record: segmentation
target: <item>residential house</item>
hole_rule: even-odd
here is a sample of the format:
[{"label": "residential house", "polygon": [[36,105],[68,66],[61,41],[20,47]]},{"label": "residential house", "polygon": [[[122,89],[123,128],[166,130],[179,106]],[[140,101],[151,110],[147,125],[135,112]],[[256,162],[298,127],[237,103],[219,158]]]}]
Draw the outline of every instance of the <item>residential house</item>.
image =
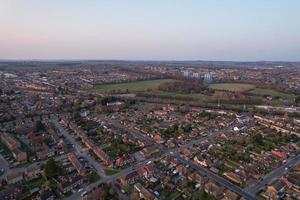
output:
[{"label": "residential house", "polygon": [[13,186],[11,187],[10,187],[6,189],[0,191],[0,199],[3,200],[14,200],[19,198],[22,194],[22,188],[18,186]]},{"label": "residential house", "polygon": [[86,173],[86,171],[84,167],[77,158],[75,154],[73,153],[69,153],[68,156],[68,158],[78,173],[79,175],[84,176]]},{"label": "residential house", "polygon": [[30,166],[26,168],[24,174],[25,179],[27,180],[31,180],[39,177],[43,174],[43,170],[40,170],[42,169],[38,166]]},{"label": "residential house", "polygon": [[93,200],[100,199],[104,199],[105,196],[107,191],[106,192],[103,188],[99,187],[101,188],[98,188],[90,192],[80,200]]},{"label": "residential house", "polygon": [[18,149],[14,149],[12,152],[14,158],[19,162],[27,161],[27,153],[22,151],[21,150],[17,148]]},{"label": "residential house", "polygon": [[134,185],[134,189],[139,193],[141,199],[150,200],[158,200],[158,199],[155,195],[150,192],[139,183],[138,183]]},{"label": "residential house", "polygon": [[188,180],[194,182],[200,183],[204,183],[205,181],[204,177],[203,177],[199,174],[195,172],[192,173],[188,175]]},{"label": "residential house", "polygon": [[54,200],[55,198],[55,194],[51,191],[47,191],[49,192],[42,193],[38,199],[39,200]]},{"label": "residential house", "polygon": [[225,172],[224,174],[226,178],[227,176],[227,178],[235,183],[239,184],[240,186],[242,184],[242,180],[241,179],[238,175],[233,172]]},{"label": "residential house", "polygon": [[184,175],[187,174],[188,169],[184,166],[186,165],[181,164],[177,166],[176,165],[176,170],[180,175]]},{"label": "residential house", "polygon": [[238,200],[239,199],[239,195],[232,191],[228,189],[224,192],[224,198],[223,196],[222,200]]},{"label": "residential house", "polygon": [[8,184],[13,184],[23,181],[24,177],[23,178],[23,174],[22,172],[18,172],[16,173],[11,173],[7,175],[5,179]]},{"label": "residential house", "polygon": [[285,153],[277,150],[273,150],[271,151],[273,156],[280,159],[286,159],[286,157]]},{"label": "residential house", "polygon": [[36,152],[36,155],[39,160],[43,160],[51,157],[55,155],[55,151],[54,150],[49,148],[47,145],[43,145],[43,149],[40,151]]},{"label": "residential house", "polygon": [[69,192],[76,187],[81,185],[83,184],[83,180],[81,176],[77,176],[73,177],[68,177],[67,179],[60,181],[59,180],[59,185],[58,187],[61,192],[65,194],[65,193]]},{"label": "residential house", "polygon": [[2,143],[3,142],[8,149],[12,151],[21,147],[21,145],[19,141],[18,141],[10,135],[7,133],[0,133],[0,138]]},{"label": "residential house", "polygon": [[124,185],[133,184],[140,178],[140,175],[135,171],[127,175],[120,178],[120,182]]},{"label": "residential house", "polygon": [[205,192],[206,192],[216,198],[219,199],[223,197],[223,194],[224,188],[211,181],[209,181],[209,182],[205,184],[204,188]]}]

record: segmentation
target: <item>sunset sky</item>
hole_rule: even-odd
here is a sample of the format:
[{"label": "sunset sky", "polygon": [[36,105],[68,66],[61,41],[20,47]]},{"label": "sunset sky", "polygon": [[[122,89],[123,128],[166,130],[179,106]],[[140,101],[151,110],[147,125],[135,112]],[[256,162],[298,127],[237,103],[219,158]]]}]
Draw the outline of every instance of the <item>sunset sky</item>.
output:
[{"label": "sunset sky", "polygon": [[0,59],[118,59],[141,60],[226,60],[245,61],[268,60],[300,61],[300,0],[294,0],[0,0]]}]

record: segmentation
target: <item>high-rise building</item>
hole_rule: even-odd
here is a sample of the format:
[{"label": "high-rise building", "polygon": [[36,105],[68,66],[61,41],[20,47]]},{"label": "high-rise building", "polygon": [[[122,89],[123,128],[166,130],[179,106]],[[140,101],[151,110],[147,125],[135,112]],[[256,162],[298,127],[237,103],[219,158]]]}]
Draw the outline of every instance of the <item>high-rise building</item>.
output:
[{"label": "high-rise building", "polygon": [[200,79],[201,78],[200,73],[196,73],[198,72],[192,74],[194,75],[192,77],[196,79]]},{"label": "high-rise building", "polygon": [[189,78],[200,79],[201,78],[200,73],[196,72],[188,71],[183,71],[183,76]]},{"label": "high-rise building", "polygon": [[189,77],[189,71],[183,71],[183,76],[185,77]]},{"label": "high-rise building", "polygon": [[204,76],[204,81],[209,83],[213,81],[213,77],[211,73],[206,73]]}]

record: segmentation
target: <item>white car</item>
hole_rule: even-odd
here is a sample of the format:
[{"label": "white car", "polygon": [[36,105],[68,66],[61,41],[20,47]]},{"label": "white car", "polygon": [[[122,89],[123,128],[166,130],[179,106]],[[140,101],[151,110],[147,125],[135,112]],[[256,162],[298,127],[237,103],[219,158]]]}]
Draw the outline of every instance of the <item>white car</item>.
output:
[{"label": "white car", "polygon": [[84,197],[87,193],[87,191],[83,191],[85,192],[81,193],[81,197]]},{"label": "white car", "polygon": [[83,188],[80,188],[78,191],[78,193],[81,193],[83,190]]}]

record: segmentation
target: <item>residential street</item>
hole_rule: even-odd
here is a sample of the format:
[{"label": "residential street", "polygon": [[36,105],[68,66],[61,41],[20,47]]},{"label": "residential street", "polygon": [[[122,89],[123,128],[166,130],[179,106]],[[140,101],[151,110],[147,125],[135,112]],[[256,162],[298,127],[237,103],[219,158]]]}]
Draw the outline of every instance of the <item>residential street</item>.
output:
[{"label": "residential street", "polygon": [[272,182],[273,180],[282,176],[288,172],[295,166],[300,163],[300,155],[289,160],[284,164],[278,168],[270,172],[270,173],[263,177],[263,178],[260,182],[255,184],[252,186],[246,188],[245,191],[246,191],[250,193],[255,194],[264,187],[268,184]]},{"label": "residential street", "polygon": [[[161,155],[147,159],[141,162],[135,164],[111,176],[107,176],[104,172],[103,167],[85,152],[81,150],[82,148],[69,132],[63,128],[63,127],[57,120],[53,120],[54,124],[58,127],[61,132],[71,144],[73,144],[75,149],[78,154],[86,158],[90,164],[94,166],[101,177],[99,181],[89,185],[85,189],[86,191],[90,191],[97,186],[102,183],[106,183],[114,181],[135,171],[139,168],[147,165],[148,164],[159,160],[163,157],[170,155],[176,156],[179,161],[194,168],[200,174],[207,177],[221,185],[231,190],[244,197],[245,199],[254,200],[256,199],[255,194],[263,187],[274,179],[282,175],[287,172],[286,168],[293,166],[300,162],[300,156],[290,160],[279,168],[273,171],[264,177],[263,181],[256,185],[243,189],[239,187],[222,177],[203,167],[201,167],[192,162],[180,157],[180,152],[182,149],[191,147],[211,138],[215,137],[222,132],[232,130],[236,124],[231,124],[230,126],[220,130],[209,133],[206,137],[203,137],[185,144],[173,149],[168,149],[162,145],[155,143],[152,139],[145,135],[116,121],[108,118],[103,118],[104,121],[112,124],[112,125],[125,130],[135,137],[138,137],[145,140],[151,144],[157,146],[161,151]],[[75,200],[80,199],[80,194],[76,192],[66,199],[71,200]]]},{"label": "residential street", "polygon": [[52,120],[52,121],[56,127],[57,127],[60,132],[73,146],[75,150],[77,155],[84,157],[94,168],[100,176],[100,177],[105,178],[106,176],[104,172],[103,167],[100,163],[96,161],[91,157],[87,151],[83,151],[83,147],[75,140],[73,135],[72,135],[56,120]]}]

